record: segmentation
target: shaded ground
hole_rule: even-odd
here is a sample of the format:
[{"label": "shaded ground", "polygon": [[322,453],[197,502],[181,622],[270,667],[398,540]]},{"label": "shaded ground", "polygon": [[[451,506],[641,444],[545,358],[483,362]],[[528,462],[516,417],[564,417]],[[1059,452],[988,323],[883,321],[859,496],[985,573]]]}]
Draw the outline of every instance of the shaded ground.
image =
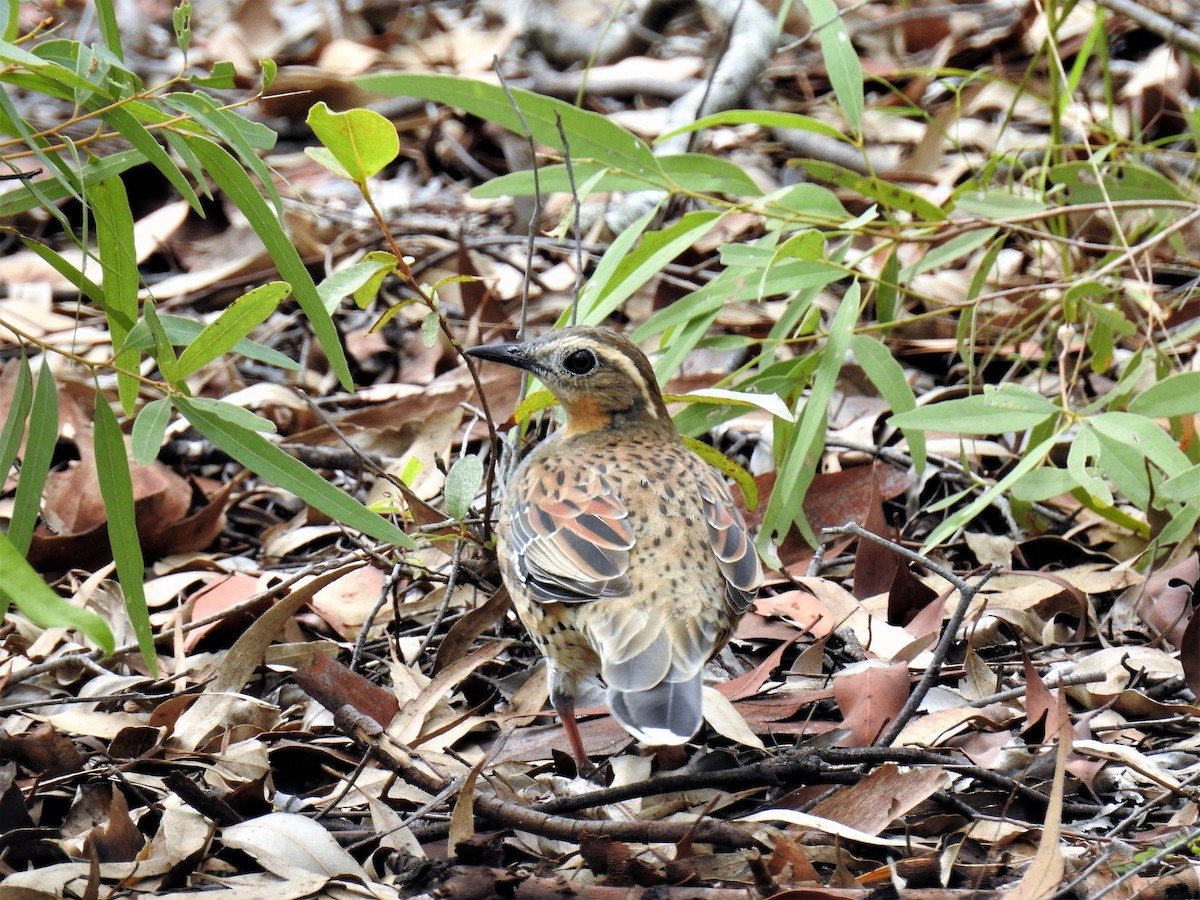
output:
[{"label": "shaded ground", "polygon": [[[161,674],[150,678],[127,628],[117,656],[101,661],[67,634],[9,616],[0,653],[0,843],[4,890],[42,896],[220,891],[279,896],[625,897],[668,884],[674,897],[853,897],[904,885],[907,896],[1037,896],[1120,897],[1197,894],[1196,700],[1178,648],[1196,648],[1189,596],[1199,573],[1190,538],[1146,573],[1147,535],[1115,525],[1071,497],[989,507],[932,560],[967,579],[971,590],[850,534],[829,535],[818,559],[799,535],[789,535],[768,586],[715,666],[707,728],[688,749],[640,749],[600,710],[580,723],[588,750],[605,761],[597,777],[577,778],[528,640],[506,608],[478,496],[464,515],[448,515],[445,472],[464,453],[491,453],[474,385],[448,341],[423,341],[424,308],[412,303],[372,332],[383,311],[409,295],[391,280],[365,311],[344,303],[337,317],[360,391],[342,395],[303,319],[290,309],[271,318],[254,338],[301,364],[293,373],[247,357],[225,357],[197,373],[193,394],[228,399],[271,419],[291,451],[346,491],[397,515],[421,546],[406,553],[373,544],[242,469],[180,426],[151,465],[133,470]],[[419,280],[479,276],[440,293],[455,335],[465,346],[553,323],[571,301],[579,256],[589,271],[611,238],[597,215],[578,245],[540,233],[527,253],[527,203],[469,197],[471,187],[528,163],[527,142],[489,124],[418,100],[373,98],[351,80],[359,72],[432,68],[488,78],[494,56],[508,83],[573,97],[650,139],[668,130],[667,104],[704,80],[722,32],[694,10],[650,22],[665,34],[640,43],[637,30],[583,79],[564,40],[599,18],[588,4],[564,4],[539,31],[484,5],[370,5],[332,21],[321,4],[245,4],[227,13],[200,9],[193,65],[231,58],[249,85],[263,57],[281,65],[272,100],[248,108],[284,136],[268,160],[288,192],[287,225],[307,263],[324,274],[383,244],[357,193],[298,151],[312,142],[302,120],[316,99],[337,107],[372,103],[396,121],[404,149],[373,190]],[[1047,18],[1032,2],[913,8],[868,2],[845,14],[869,75],[868,156],[877,170],[935,204],[999,149],[1036,157],[1052,139],[1042,47]],[[920,395],[955,390],[973,379],[1022,383],[1054,396],[1071,359],[1095,356],[1060,333],[1045,279],[1064,276],[1038,236],[1015,230],[960,356],[970,256],[920,270],[885,341]],[[916,548],[947,514],[936,502],[1000,477],[1022,453],[1016,442],[930,438],[930,466],[919,474],[861,370],[845,366],[831,407],[827,451],[804,506],[814,528],[854,522]],[[1067,69],[1100,20],[1112,57],[1083,67],[1067,120],[1102,96],[1144,143],[1172,134],[1154,164],[1188,182],[1196,67],[1149,25],[1081,4],[1051,11]],[[202,221],[150,171],[127,178],[137,215],[144,282],[163,312],[203,318],[274,274],[235,207],[215,201]],[[56,356],[61,438],[29,558],[62,593],[123,623],[87,441],[95,382]],[[1194,319],[1195,236],[1190,231],[1122,267],[1140,330],[1121,339],[1110,365],[1079,378],[1081,396],[1100,394],[1130,355]],[[15,247],[0,263],[0,323],[87,358],[111,354],[101,317]],[[841,124],[806,16],[787,23],[794,38],[755,80],[749,103]],[[835,152],[789,131],[746,125],[712,129],[695,149],[729,159],[772,188],[804,177],[789,160]],[[635,326],[719,272],[718,240],[706,237],[622,306],[614,324]],[[707,436],[772,490],[771,416],[751,409]],[[745,342],[712,340],[664,387],[675,394],[714,384],[747,359]],[[709,334],[760,341],[788,310],[783,299],[724,306]],[[146,81],[172,73],[165,9],[147,3],[125,41],[145,55]],[[489,410],[502,426],[519,398],[516,373],[489,366],[481,375]],[[1068,238],[1090,264],[1107,260],[1105,223],[1079,216]],[[20,343],[0,327],[0,408],[8,412]],[[747,214],[719,237],[731,243],[761,227]],[[556,194],[542,214],[552,229],[570,201]],[[1186,335],[1169,349],[1186,370],[1195,352]],[[817,305],[827,321],[845,288],[833,285]],[[52,238],[52,225],[23,218],[15,228]],[[849,211],[867,211],[872,198],[845,191]],[[927,671],[920,710],[904,704]],[[932,119],[887,114],[911,102]],[[1186,24],[1186,3],[1158,9]]]}]

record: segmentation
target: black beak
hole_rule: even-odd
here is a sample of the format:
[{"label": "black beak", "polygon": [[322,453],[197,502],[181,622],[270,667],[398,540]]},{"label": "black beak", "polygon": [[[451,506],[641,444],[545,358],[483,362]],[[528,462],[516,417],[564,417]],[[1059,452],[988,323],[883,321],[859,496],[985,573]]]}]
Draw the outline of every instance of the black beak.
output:
[{"label": "black beak", "polygon": [[529,355],[525,344],[519,343],[504,343],[478,346],[465,350],[465,354],[485,360],[505,364],[536,373],[537,367],[535,362]]}]

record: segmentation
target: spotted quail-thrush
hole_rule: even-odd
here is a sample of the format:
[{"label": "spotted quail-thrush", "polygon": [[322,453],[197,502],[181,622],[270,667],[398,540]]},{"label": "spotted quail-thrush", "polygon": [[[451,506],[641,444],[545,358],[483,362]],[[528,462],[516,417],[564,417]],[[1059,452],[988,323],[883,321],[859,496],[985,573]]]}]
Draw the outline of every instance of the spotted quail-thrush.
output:
[{"label": "spotted quail-thrush", "polygon": [[525,458],[507,486],[498,517],[498,550],[503,576],[519,616],[546,660],[550,694],[579,763],[588,762],[574,717],[574,705],[581,688],[598,674],[605,683],[607,706],[627,731],[648,745],[683,744],[694,736],[702,722],[702,676],[705,663],[725,644],[761,579],[760,565],[742,518],[718,472],[687,449],[669,416],[647,358],[631,341],[607,329],[565,328],[528,342],[475,347],[468,354],[530,371],[555,395],[565,412],[566,424]]}]

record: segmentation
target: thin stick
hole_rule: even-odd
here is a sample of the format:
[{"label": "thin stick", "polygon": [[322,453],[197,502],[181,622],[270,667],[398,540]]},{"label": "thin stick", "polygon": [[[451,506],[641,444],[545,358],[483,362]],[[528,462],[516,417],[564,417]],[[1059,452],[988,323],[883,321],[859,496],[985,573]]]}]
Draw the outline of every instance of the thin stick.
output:
[{"label": "thin stick", "polygon": [[932,571],[950,583],[960,593],[960,601],[944,627],[942,635],[933,652],[933,659],[894,720],[875,742],[875,746],[890,746],[917,712],[926,695],[940,677],[947,657],[955,641],[957,632],[977,591],[999,570],[992,565],[981,573],[974,586],[958,576],[951,570],[913,551],[873,533],[854,523],[843,526],[823,529],[823,536],[838,534],[853,535],[877,544]]}]

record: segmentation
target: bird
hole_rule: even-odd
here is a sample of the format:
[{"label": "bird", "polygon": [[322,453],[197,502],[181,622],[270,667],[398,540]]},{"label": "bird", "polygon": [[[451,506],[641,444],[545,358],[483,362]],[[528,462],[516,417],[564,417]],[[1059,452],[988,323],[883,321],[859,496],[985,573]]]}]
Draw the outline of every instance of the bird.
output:
[{"label": "bird", "polygon": [[504,490],[496,521],[497,549],[502,575],[517,614],[546,661],[549,695],[580,768],[591,768],[575,718],[575,701],[600,679],[609,711],[628,733],[647,746],[680,745],[694,738],[703,721],[702,696],[704,666],[727,642],[763,579],[759,558],[742,515],[718,471],[688,449],[672,421],[646,355],[631,340],[605,327],[564,327],[526,341],[475,346],[464,352],[479,359],[510,365],[534,374],[555,397],[565,414],[565,423],[521,460]]}]

